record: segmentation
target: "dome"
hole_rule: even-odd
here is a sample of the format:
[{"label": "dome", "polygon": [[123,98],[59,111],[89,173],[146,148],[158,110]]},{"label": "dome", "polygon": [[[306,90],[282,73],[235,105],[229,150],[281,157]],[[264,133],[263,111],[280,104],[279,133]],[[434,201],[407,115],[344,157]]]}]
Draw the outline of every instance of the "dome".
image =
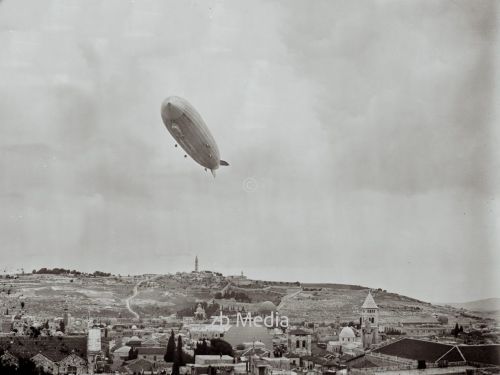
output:
[{"label": "dome", "polygon": [[276,310],[276,306],[273,302],[269,301],[265,301],[261,303],[260,303],[259,307],[259,311],[274,311]]},{"label": "dome", "polygon": [[341,331],[339,335],[340,338],[354,338],[355,336],[354,332],[353,332],[352,328],[348,327],[344,327]]}]

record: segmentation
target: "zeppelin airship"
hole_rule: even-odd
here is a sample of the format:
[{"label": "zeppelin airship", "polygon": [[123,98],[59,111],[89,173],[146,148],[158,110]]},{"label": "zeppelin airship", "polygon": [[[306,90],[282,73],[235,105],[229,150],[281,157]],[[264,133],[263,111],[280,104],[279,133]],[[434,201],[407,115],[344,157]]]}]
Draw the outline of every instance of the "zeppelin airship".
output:
[{"label": "zeppelin airship", "polygon": [[177,142],[192,159],[205,168],[206,171],[209,168],[215,178],[215,171],[220,165],[225,166],[230,165],[225,161],[220,159],[218,147],[203,119],[193,106],[185,99],[175,96],[171,96],[164,100],[161,106],[161,113],[162,119],[168,131]]}]

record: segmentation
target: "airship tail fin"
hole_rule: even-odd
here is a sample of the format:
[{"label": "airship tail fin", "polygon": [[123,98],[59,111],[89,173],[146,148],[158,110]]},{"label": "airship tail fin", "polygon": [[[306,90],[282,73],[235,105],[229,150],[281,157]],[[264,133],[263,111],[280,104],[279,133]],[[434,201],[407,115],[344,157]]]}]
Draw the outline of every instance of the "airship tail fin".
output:
[{"label": "airship tail fin", "polygon": [[229,163],[223,160],[220,160],[220,165],[223,166],[229,166]]},{"label": "airship tail fin", "polygon": [[212,169],[211,172],[214,178],[216,177],[216,173],[215,170]]}]

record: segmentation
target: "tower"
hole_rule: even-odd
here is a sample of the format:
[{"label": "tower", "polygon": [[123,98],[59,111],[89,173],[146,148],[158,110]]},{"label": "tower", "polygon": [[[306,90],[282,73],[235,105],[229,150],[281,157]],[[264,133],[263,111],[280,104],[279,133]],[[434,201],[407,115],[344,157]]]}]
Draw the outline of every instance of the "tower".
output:
[{"label": "tower", "polygon": [[198,258],[199,257],[195,256],[195,272],[198,272]]},{"label": "tower", "polygon": [[70,329],[71,323],[71,315],[68,310],[67,306],[65,306],[64,311],[63,317],[64,331],[67,333],[69,333],[71,328]]},{"label": "tower", "polygon": [[369,348],[370,346],[379,342],[379,337],[378,333],[379,327],[379,309],[373,298],[370,291],[369,292],[361,308],[361,322],[362,338],[363,348]]},{"label": "tower", "polygon": [[100,328],[90,328],[88,332],[87,341],[87,358],[88,364],[89,374],[93,374],[96,369],[98,357],[102,356],[101,333]]}]

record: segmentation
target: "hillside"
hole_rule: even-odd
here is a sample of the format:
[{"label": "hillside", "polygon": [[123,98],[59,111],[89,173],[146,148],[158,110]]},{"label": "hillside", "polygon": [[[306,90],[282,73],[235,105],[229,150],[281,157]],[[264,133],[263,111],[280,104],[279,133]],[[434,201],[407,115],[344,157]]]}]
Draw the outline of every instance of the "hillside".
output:
[{"label": "hillside", "polygon": [[[184,273],[173,275],[147,275],[127,277],[114,276],[29,274],[7,279],[0,278],[0,312],[5,313],[8,309],[10,314],[18,312],[23,301],[23,308],[27,313],[45,316],[62,316],[65,306],[74,317],[114,317],[133,318],[138,316],[142,318],[163,316],[190,310],[199,302],[215,300],[220,306],[234,306],[239,303],[247,305],[246,311],[256,311],[262,303],[269,301],[276,305],[281,315],[287,315],[291,321],[299,321],[334,322],[338,316],[342,322],[357,321],[360,315],[360,308],[368,292],[368,288],[361,286],[337,284],[303,284],[254,281],[244,286],[237,286],[220,274],[212,273]],[[459,320],[476,319],[475,315],[449,306],[434,305],[405,296],[379,289],[371,291],[380,309],[380,322],[424,321],[435,322],[438,315],[445,315],[452,321]]]},{"label": "hillside", "polygon": [[[338,284],[332,287],[325,286],[318,288],[305,288],[284,302],[280,307],[280,313],[286,315],[292,320],[300,320],[332,322],[339,316],[342,321],[357,321],[361,313],[361,308],[369,289],[365,287],[342,286]],[[464,321],[474,316],[465,312],[460,312],[452,307],[434,305],[408,297],[378,289],[372,290],[372,294],[380,310],[380,319],[382,323],[391,322],[407,322],[411,321],[428,322],[436,322],[436,316],[445,315],[451,322],[458,319]]]},{"label": "hillside", "polygon": [[85,317],[89,315],[105,317],[128,316],[128,312],[124,303],[125,298],[131,294],[135,281],[133,277],[129,278],[82,276],[27,274],[8,279],[0,278],[0,310],[3,315],[7,311],[11,314],[19,312],[23,303],[23,310],[29,314],[34,314],[47,317],[62,316],[66,307],[74,317]]},{"label": "hillside", "polygon": [[444,304],[457,308],[462,308],[470,311],[485,312],[495,312],[500,311],[500,298],[487,298],[489,299],[484,299],[466,302],[460,303],[448,303]]}]

